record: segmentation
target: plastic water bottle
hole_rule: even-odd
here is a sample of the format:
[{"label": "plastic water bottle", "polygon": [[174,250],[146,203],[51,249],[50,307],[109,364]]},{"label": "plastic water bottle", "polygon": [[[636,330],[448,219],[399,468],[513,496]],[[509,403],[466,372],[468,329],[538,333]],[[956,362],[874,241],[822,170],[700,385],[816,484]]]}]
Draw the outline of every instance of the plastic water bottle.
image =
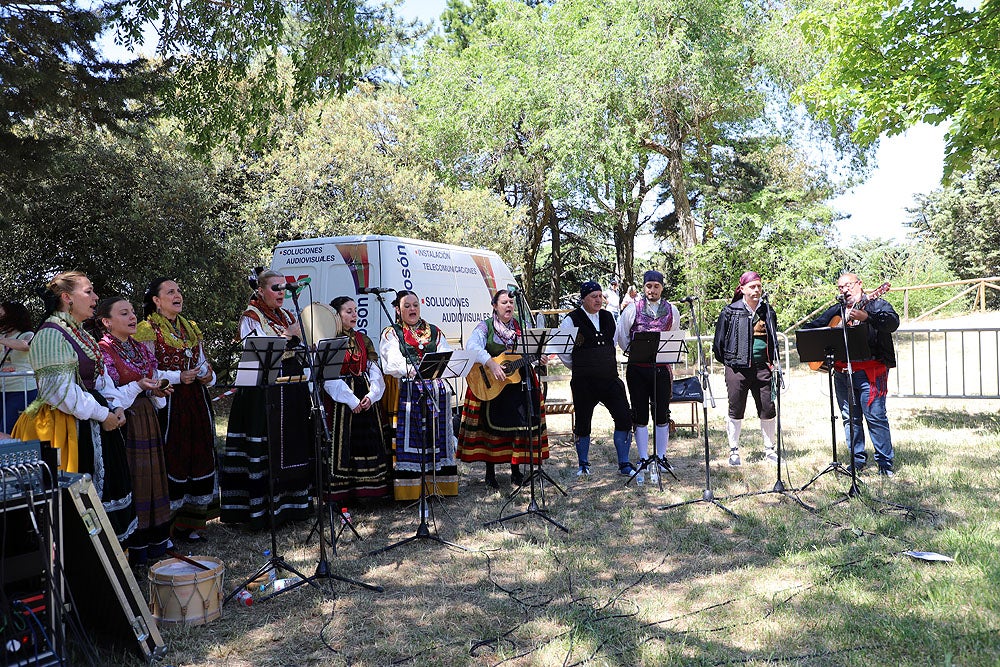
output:
[{"label": "plastic water bottle", "polygon": [[235,598],[241,605],[249,607],[253,605],[253,597],[251,593],[246,589],[242,589],[236,594]]},{"label": "plastic water bottle", "polygon": [[284,578],[275,580],[271,586],[271,590],[276,593],[297,583],[302,581],[301,577],[294,576],[292,577]]},{"label": "plastic water bottle", "polygon": [[349,509],[345,507],[341,509],[341,520],[343,525],[351,524],[352,522],[351,513],[347,510]]}]

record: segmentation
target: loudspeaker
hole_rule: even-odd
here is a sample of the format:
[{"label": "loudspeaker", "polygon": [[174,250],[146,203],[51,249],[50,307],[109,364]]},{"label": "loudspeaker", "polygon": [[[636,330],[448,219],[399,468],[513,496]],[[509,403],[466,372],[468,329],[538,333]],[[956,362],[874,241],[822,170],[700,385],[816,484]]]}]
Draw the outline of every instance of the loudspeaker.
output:
[{"label": "loudspeaker", "polygon": [[138,586],[89,476],[85,475],[63,489],[63,543],[66,583],[72,595],[72,601],[83,626],[90,634],[114,644],[123,644],[138,650],[143,658],[161,659],[165,654],[166,648]]}]

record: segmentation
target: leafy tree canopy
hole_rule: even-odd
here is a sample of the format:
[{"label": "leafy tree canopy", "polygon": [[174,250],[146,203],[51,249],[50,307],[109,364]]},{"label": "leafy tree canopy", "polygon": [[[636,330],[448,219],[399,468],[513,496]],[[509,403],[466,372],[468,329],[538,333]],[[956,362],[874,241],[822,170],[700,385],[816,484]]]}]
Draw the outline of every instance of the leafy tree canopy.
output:
[{"label": "leafy tree canopy", "polygon": [[180,120],[197,145],[205,148],[235,137],[260,144],[267,139],[270,119],[284,113],[290,107],[308,103],[330,93],[343,94],[359,79],[370,75],[379,48],[395,30],[403,30],[391,7],[369,5],[363,0],[194,0],[184,3],[161,0],[111,0],[109,25],[115,32],[117,41],[129,49],[142,44],[144,28],[157,25],[155,50],[170,74],[165,100],[168,110]]},{"label": "leafy tree canopy", "polygon": [[267,245],[293,238],[371,233],[397,234],[456,244],[489,247],[510,260],[513,251],[512,231],[519,212],[510,209],[484,189],[441,183],[432,167],[418,155],[419,137],[411,120],[414,110],[412,103],[400,94],[364,85],[342,99],[324,100],[288,118],[280,133],[274,151],[249,158],[245,169],[254,185],[241,214],[249,227],[261,230]]},{"label": "leafy tree canopy", "polygon": [[920,241],[932,244],[938,253],[946,259],[951,270],[960,278],[970,278],[1000,275],[1000,208],[1000,160],[978,153],[973,159],[969,169],[955,176],[950,183],[928,195],[918,197],[918,206],[910,211],[909,226]]},{"label": "leafy tree canopy", "polygon": [[821,0],[802,12],[798,20],[806,40],[818,48],[813,79],[799,89],[799,96],[818,116],[851,135],[860,143],[871,144],[883,133],[895,136],[920,121],[935,124],[948,121],[946,172],[964,169],[980,147],[995,154],[1000,148],[1000,13],[998,0],[984,0],[977,5],[950,0]]},{"label": "leafy tree canopy", "polygon": [[147,115],[149,107],[140,103],[154,91],[155,76],[143,62],[117,63],[103,58],[94,44],[103,27],[105,16],[101,8],[87,9],[70,0],[0,0],[0,156],[4,156],[0,174],[0,190],[10,194],[14,184],[10,179],[28,177],[40,169],[55,144],[95,125],[121,129],[123,123]]},{"label": "leafy tree canopy", "polygon": [[21,300],[40,313],[40,303],[33,292],[58,271],[76,269],[88,273],[101,297],[118,293],[129,298],[139,309],[145,287],[152,278],[163,275],[176,278],[186,293],[185,311],[200,322],[216,353],[236,329],[236,319],[245,301],[247,268],[256,264],[261,252],[258,236],[241,225],[233,214],[233,204],[214,169],[190,157],[179,143],[154,132],[147,137],[123,138],[101,130],[80,134],[72,149],[57,151],[46,174],[24,187],[20,209],[0,216],[0,224],[5,231],[5,259],[0,265],[0,282],[10,287],[3,297]]}]

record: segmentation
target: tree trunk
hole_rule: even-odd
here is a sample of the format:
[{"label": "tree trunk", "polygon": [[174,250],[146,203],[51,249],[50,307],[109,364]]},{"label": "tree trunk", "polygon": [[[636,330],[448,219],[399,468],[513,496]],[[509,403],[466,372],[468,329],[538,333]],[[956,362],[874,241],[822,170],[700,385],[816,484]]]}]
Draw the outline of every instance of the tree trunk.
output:
[{"label": "tree trunk", "polygon": [[561,253],[561,234],[558,217],[550,198],[546,194],[544,202],[545,225],[549,229],[551,240],[551,268],[550,289],[549,308],[554,309],[558,308],[561,291],[562,260]]},{"label": "tree trunk", "polygon": [[687,194],[685,176],[683,146],[684,139],[678,118],[672,114],[667,123],[667,144],[668,172],[670,185],[678,221],[678,227],[682,246],[686,249],[694,247],[699,243],[693,214]]}]

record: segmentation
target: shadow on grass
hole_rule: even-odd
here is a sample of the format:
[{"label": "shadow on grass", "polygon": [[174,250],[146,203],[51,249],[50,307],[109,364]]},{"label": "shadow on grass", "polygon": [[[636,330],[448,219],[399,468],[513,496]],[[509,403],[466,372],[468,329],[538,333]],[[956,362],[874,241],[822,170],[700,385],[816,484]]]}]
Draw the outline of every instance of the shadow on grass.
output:
[{"label": "shadow on grass", "polygon": [[934,410],[925,409],[913,411],[908,419],[902,424],[902,428],[914,428],[914,427],[940,429],[982,429],[990,433],[1000,432],[1000,415],[987,412],[970,414],[964,411],[946,409]]}]

